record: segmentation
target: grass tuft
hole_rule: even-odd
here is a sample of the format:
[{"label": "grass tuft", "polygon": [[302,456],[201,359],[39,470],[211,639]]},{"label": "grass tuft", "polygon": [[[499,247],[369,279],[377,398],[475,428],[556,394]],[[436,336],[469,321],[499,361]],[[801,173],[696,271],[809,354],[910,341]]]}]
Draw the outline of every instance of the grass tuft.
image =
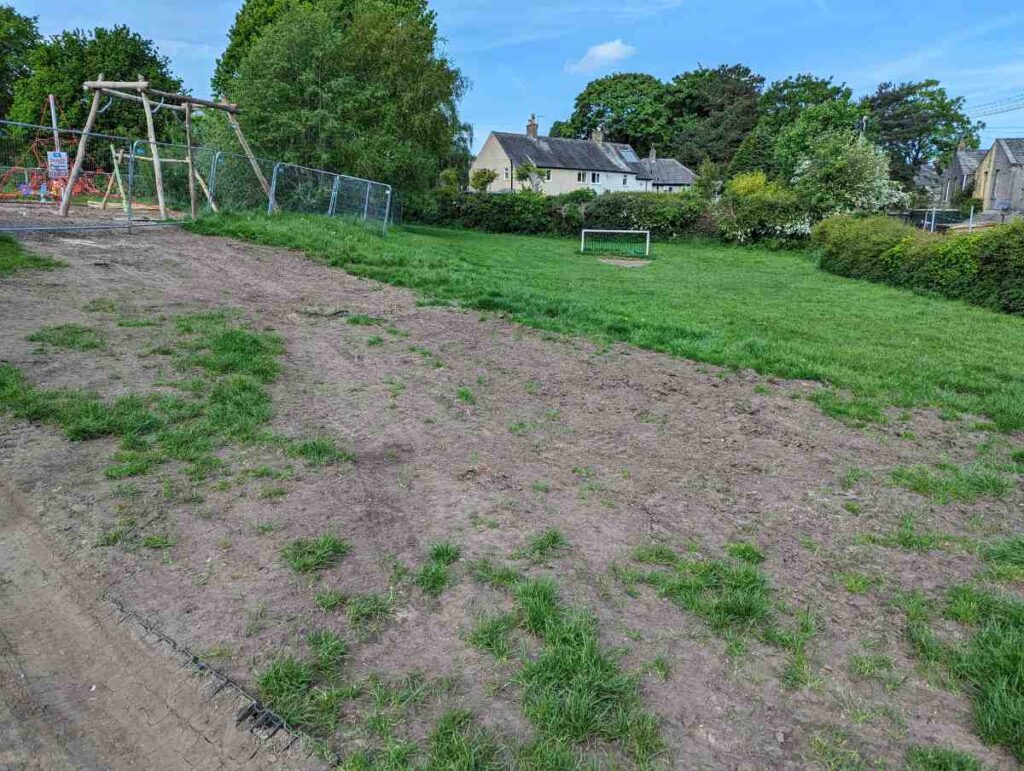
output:
[{"label": "grass tuft", "polygon": [[977,758],[965,752],[946,747],[918,745],[912,745],[908,750],[906,756],[906,771],[984,771],[984,766]]},{"label": "grass tuft", "polygon": [[351,550],[351,545],[346,541],[330,534],[325,534],[313,539],[296,539],[286,545],[282,550],[282,556],[288,565],[296,572],[303,573],[323,570],[335,564]]},{"label": "grass tuft", "polygon": [[957,466],[950,464],[943,464],[934,468],[921,465],[895,468],[889,476],[892,483],[929,498],[938,503],[948,503],[954,501],[970,503],[982,498],[1003,498],[1015,489],[1016,485],[1013,479],[982,463],[977,463],[967,466]]},{"label": "grass tuft", "polygon": [[322,466],[329,465],[339,462],[348,462],[353,460],[353,456],[349,453],[338,449],[333,439],[322,437],[300,441],[290,444],[287,449],[287,453],[291,457],[303,459],[311,466]]}]

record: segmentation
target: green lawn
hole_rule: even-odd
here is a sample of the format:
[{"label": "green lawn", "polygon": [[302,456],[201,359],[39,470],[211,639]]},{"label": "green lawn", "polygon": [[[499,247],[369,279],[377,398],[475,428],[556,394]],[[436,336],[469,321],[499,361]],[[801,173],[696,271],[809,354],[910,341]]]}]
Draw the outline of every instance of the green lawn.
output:
[{"label": "green lawn", "polygon": [[188,226],[196,232],[237,237],[267,244],[297,248],[355,274],[421,290],[426,297],[457,301],[468,307],[508,312],[515,320],[544,329],[623,341],[673,355],[733,367],[749,367],[765,374],[822,381],[841,391],[823,391],[816,400],[827,411],[840,417],[879,419],[884,407],[933,407],[951,413],[984,413],[1003,430],[1024,429],[1024,320],[946,300],[923,297],[889,287],[841,278],[819,271],[810,255],[692,242],[654,245],[655,260],[645,268],[625,269],[577,254],[573,240],[502,235],[421,227],[395,228],[385,240],[341,221],[312,216],[215,215]]},{"label": "green lawn", "polygon": [[10,235],[0,233],[0,278],[5,277],[19,270],[28,269],[49,269],[61,266],[61,262],[42,256],[29,253]]}]

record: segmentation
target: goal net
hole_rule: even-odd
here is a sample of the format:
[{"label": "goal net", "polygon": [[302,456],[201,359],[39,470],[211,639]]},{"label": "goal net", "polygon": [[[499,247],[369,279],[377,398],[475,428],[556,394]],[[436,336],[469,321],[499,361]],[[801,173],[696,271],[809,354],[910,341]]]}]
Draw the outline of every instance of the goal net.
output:
[{"label": "goal net", "polygon": [[581,233],[580,250],[581,254],[606,254],[636,257],[645,257],[650,255],[650,231],[642,230],[615,230],[583,229]]}]

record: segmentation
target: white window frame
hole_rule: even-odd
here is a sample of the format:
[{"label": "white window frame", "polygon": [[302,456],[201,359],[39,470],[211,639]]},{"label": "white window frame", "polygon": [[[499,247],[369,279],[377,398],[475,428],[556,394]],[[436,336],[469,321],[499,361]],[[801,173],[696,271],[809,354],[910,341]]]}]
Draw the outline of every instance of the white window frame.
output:
[{"label": "white window frame", "polygon": [[623,173],[622,178],[622,183],[621,183],[623,187],[628,186],[628,175]]},{"label": "white window frame", "polygon": [[586,184],[587,173],[584,171],[577,171],[577,184]]},{"label": "white window frame", "polygon": [[510,171],[508,166],[503,167],[503,179],[507,181],[508,180],[510,179]]},{"label": "white window frame", "polygon": [[595,172],[590,172],[590,183],[594,185],[601,185],[601,172]]}]

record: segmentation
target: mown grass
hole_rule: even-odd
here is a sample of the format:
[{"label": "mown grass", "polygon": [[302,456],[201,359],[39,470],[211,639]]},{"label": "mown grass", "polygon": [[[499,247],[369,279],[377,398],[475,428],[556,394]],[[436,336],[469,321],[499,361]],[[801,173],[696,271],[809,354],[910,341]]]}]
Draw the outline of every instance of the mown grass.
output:
[{"label": "mown grass", "polygon": [[20,270],[47,270],[59,267],[63,267],[66,263],[43,256],[30,253],[17,241],[12,236],[5,234],[0,234],[0,278],[6,277]]},{"label": "mown grass", "polygon": [[752,368],[764,374],[820,381],[841,391],[823,391],[815,398],[824,411],[853,421],[880,420],[886,407],[932,407],[953,414],[985,414],[1002,430],[1024,429],[1024,319],[823,273],[807,255],[695,242],[662,244],[658,260],[639,270],[625,271],[578,254],[569,240],[414,227],[395,230],[384,240],[341,222],[320,217],[239,215],[224,214],[203,219],[189,226],[195,232],[229,236],[306,251],[309,255],[355,274],[417,289],[429,298],[460,301],[465,306],[508,313],[515,320],[555,332],[626,341],[641,347],[729,367]]},{"label": "mown grass", "polygon": [[964,625],[967,635],[964,641],[945,641],[932,630],[931,608],[917,596],[909,597],[905,603],[908,619],[908,637],[915,654],[930,666],[941,670],[964,689],[971,699],[975,731],[984,742],[1005,747],[1020,761],[1024,761],[1024,602],[1017,596],[990,591],[973,585],[959,585],[950,589],[940,608],[945,617]]}]

